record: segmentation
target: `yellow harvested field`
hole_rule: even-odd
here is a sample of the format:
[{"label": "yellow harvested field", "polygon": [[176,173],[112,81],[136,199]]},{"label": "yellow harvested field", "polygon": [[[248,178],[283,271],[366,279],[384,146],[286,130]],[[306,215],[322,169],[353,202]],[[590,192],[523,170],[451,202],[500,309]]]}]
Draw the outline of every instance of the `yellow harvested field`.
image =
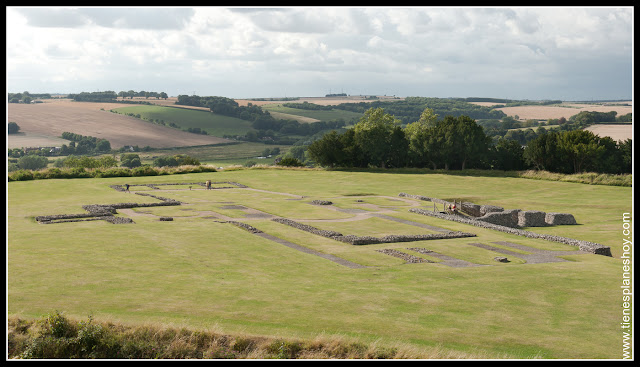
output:
[{"label": "yellow harvested field", "polygon": [[585,129],[592,132],[597,135],[603,137],[609,136],[616,141],[622,141],[633,138],[633,128],[632,124],[619,125],[593,125]]},{"label": "yellow harvested field", "polygon": [[[70,100],[48,100],[44,103],[32,104],[8,104],[8,121],[16,122],[20,127],[21,137],[58,138],[65,131],[87,136],[92,136],[108,140],[111,144],[112,148],[116,149],[126,146],[132,146],[160,148],[217,144],[228,142],[228,140],[216,137],[190,133],[151,123],[127,116],[108,112],[112,108],[119,108],[127,105],[112,103],[75,102]],[[21,143],[20,137],[12,134],[7,137],[8,145],[16,147]]]},{"label": "yellow harvested field", "polygon": [[[556,119],[563,117],[568,118],[583,111],[604,112],[616,111],[618,116],[627,114],[632,112],[632,101],[617,103],[612,103],[611,105],[593,104],[569,103],[564,103],[560,105],[546,106],[520,106],[496,108],[509,116],[518,116],[520,120],[533,119],[537,120]],[[474,104],[484,106],[492,106],[498,104],[491,102],[471,102]],[[628,106],[622,105],[627,103]]]}]

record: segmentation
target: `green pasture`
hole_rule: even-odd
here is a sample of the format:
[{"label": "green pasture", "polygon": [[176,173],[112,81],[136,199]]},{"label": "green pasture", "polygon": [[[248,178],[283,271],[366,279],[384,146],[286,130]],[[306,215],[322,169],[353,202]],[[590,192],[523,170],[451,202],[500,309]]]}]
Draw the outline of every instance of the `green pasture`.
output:
[{"label": "green pasture", "polygon": [[288,145],[267,145],[262,143],[248,142],[237,142],[237,143],[206,146],[185,147],[166,149],[156,149],[148,153],[138,153],[143,163],[152,165],[154,157],[161,156],[172,156],[178,154],[184,154],[196,158],[203,164],[215,165],[216,167],[234,165],[243,165],[248,161],[253,161],[259,164],[273,165],[274,158],[257,159],[261,156],[266,148],[273,150],[277,146],[280,150],[281,154],[285,153],[292,146]]},{"label": "green pasture", "polygon": [[[436,349],[494,358],[621,359],[622,214],[632,210],[632,188],[590,185],[514,178],[282,169],[248,169],[167,176],[8,182],[7,194],[7,296],[8,314],[37,319],[58,309],[71,317],[135,324],[163,324],[235,334],[310,339],[319,336],[332,336],[384,346],[406,346],[427,352]],[[576,250],[573,246],[521,237],[412,213],[408,203],[397,200],[399,192],[528,210],[573,213],[579,225],[533,228],[529,230],[601,243],[612,248],[613,258],[599,255],[564,255],[566,262],[529,264],[513,256],[507,264],[492,260],[501,254],[469,245],[474,242],[500,247],[493,242],[506,241],[545,250],[562,251]],[[430,233],[417,227],[378,218],[358,219],[361,214],[385,208],[385,215],[442,228],[474,233],[477,237],[440,240],[355,246],[312,234],[263,218],[252,217],[238,206],[302,222],[315,227],[362,235]],[[105,221],[39,224],[33,219],[40,215],[85,213],[81,205],[129,202],[152,203],[159,200],[134,193],[148,193],[181,201],[181,206],[135,208],[134,215],[116,214],[134,219],[133,224],[111,224]],[[272,236],[368,267],[355,269],[268,240],[216,218],[223,215],[248,224]],[[432,257],[406,249],[418,247],[485,266],[453,268]],[[249,187],[207,190],[186,183],[210,181],[233,181]],[[395,249],[436,262],[413,264],[375,250]],[[181,183],[155,190],[132,185],[132,193],[117,192],[110,185],[130,184]],[[309,203],[316,199],[331,200],[340,209],[367,209],[352,214]],[[422,201],[419,205],[427,210],[434,204]],[[160,221],[159,216],[172,216],[174,221]]]},{"label": "green pasture", "polygon": [[358,119],[363,115],[360,113],[338,109],[328,110],[308,110],[282,106],[281,104],[268,104],[261,107],[263,110],[276,112],[316,119],[322,121],[329,121],[343,119],[348,122],[355,118]]},{"label": "green pasture", "polygon": [[251,126],[251,122],[237,118],[215,114],[207,111],[193,109],[169,107],[153,105],[141,105],[111,109],[113,111],[122,114],[139,114],[142,119],[150,121],[163,121],[167,127],[171,123],[178,125],[180,129],[199,128],[205,131],[211,136],[222,137],[226,135],[244,135],[249,131],[254,129]]}]

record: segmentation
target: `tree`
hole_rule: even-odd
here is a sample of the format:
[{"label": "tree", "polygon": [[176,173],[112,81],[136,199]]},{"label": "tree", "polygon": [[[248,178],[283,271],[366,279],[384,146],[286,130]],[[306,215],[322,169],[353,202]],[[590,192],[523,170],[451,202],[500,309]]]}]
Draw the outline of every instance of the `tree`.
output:
[{"label": "tree", "polygon": [[101,152],[107,152],[111,150],[111,146],[109,141],[104,139],[101,139],[97,141],[95,148],[96,151]]},{"label": "tree", "polygon": [[516,141],[500,138],[492,150],[492,162],[493,168],[506,171],[521,170],[525,168],[525,163],[523,155],[524,149],[522,145]]},{"label": "tree", "polygon": [[429,152],[425,143],[428,139],[431,130],[435,127],[438,115],[434,114],[432,109],[427,108],[422,113],[419,120],[411,123],[406,126],[404,130],[405,136],[408,142],[408,158],[412,165],[421,167],[429,162],[428,156]]},{"label": "tree", "polygon": [[598,144],[597,138],[591,131],[585,130],[574,130],[562,133],[560,136],[559,142],[559,147],[565,154],[572,164],[573,166],[574,173],[578,173],[583,172],[586,167],[591,167],[595,168],[595,164],[605,151],[605,146]]},{"label": "tree", "polygon": [[46,168],[49,162],[47,158],[45,157],[34,155],[29,154],[22,157],[18,159],[18,163],[17,164],[19,168],[29,170],[37,170],[41,169]]},{"label": "tree", "polygon": [[123,167],[133,168],[141,166],[141,161],[138,154],[132,153],[126,153],[121,155],[120,160],[121,164],[119,164]]},{"label": "tree", "polygon": [[9,122],[8,125],[8,134],[13,134],[18,133],[20,129],[19,125],[15,122]]},{"label": "tree", "polygon": [[457,136],[454,145],[461,159],[461,169],[465,169],[468,163],[476,163],[485,158],[488,152],[489,144],[489,139],[484,133],[483,129],[474,120],[467,116],[461,116],[457,118],[456,128]]},{"label": "tree", "polygon": [[308,146],[307,151],[310,158],[317,163],[323,166],[328,166],[332,168],[335,166],[341,166],[348,162],[344,161],[347,157],[344,153],[344,145],[343,145],[339,134],[334,130],[322,136],[322,138],[315,141]]},{"label": "tree", "polygon": [[622,173],[632,173],[632,160],[633,152],[632,143],[632,139],[626,139],[625,141],[621,141],[618,143],[619,149],[621,155]]},{"label": "tree", "polygon": [[538,136],[538,137],[528,143],[523,153],[526,164],[533,166],[536,170],[546,170],[554,172],[565,172],[565,167],[564,160],[558,149],[558,140],[559,132],[551,131]]},{"label": "tree", "polygon": [[391,136],[394,128],[400,125],[400,121],[396,119],[391,115],[384,112],[383,108],[370,108],[354,127],[355,136],[355,140],[359,147],[368,157],[371,164],[385,168],[388,160],[391,154]]}]

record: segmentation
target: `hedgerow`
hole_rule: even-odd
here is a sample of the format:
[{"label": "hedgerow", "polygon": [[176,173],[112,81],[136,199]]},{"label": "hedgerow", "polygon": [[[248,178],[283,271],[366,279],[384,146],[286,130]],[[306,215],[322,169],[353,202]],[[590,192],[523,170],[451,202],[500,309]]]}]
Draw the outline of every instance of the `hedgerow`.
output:
[{"label": "hedgerow", "polygon": [[60,179],[83,178],[127,177],[153,176],[191,173],[214,172],[218,171],[214,167],[204,166],[198,166],[158,167],[145,166],[137,167],[131,169],[124,167],[115,167],[107,169],[88,169],[80,167],[70,168],[59,168],[55,167],[37,171],[25,170],[19,170],[8,173],[8,181],[21,181],[45,179]]}]

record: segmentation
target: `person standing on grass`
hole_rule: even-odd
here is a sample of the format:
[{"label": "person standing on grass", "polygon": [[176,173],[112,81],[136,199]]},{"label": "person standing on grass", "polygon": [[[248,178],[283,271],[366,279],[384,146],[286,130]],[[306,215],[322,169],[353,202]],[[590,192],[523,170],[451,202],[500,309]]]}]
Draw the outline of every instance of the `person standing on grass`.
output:
[{"label": "person standing on grass", "polygon": [[209,190],[211,189],[211,182],[212,181],[208,180],[206,182],[206,189]]},{"label": "person standing on grass", "polygon": [[130,185],[129,184],[125,184],[125,192],[130,192],[129,189]]}]

